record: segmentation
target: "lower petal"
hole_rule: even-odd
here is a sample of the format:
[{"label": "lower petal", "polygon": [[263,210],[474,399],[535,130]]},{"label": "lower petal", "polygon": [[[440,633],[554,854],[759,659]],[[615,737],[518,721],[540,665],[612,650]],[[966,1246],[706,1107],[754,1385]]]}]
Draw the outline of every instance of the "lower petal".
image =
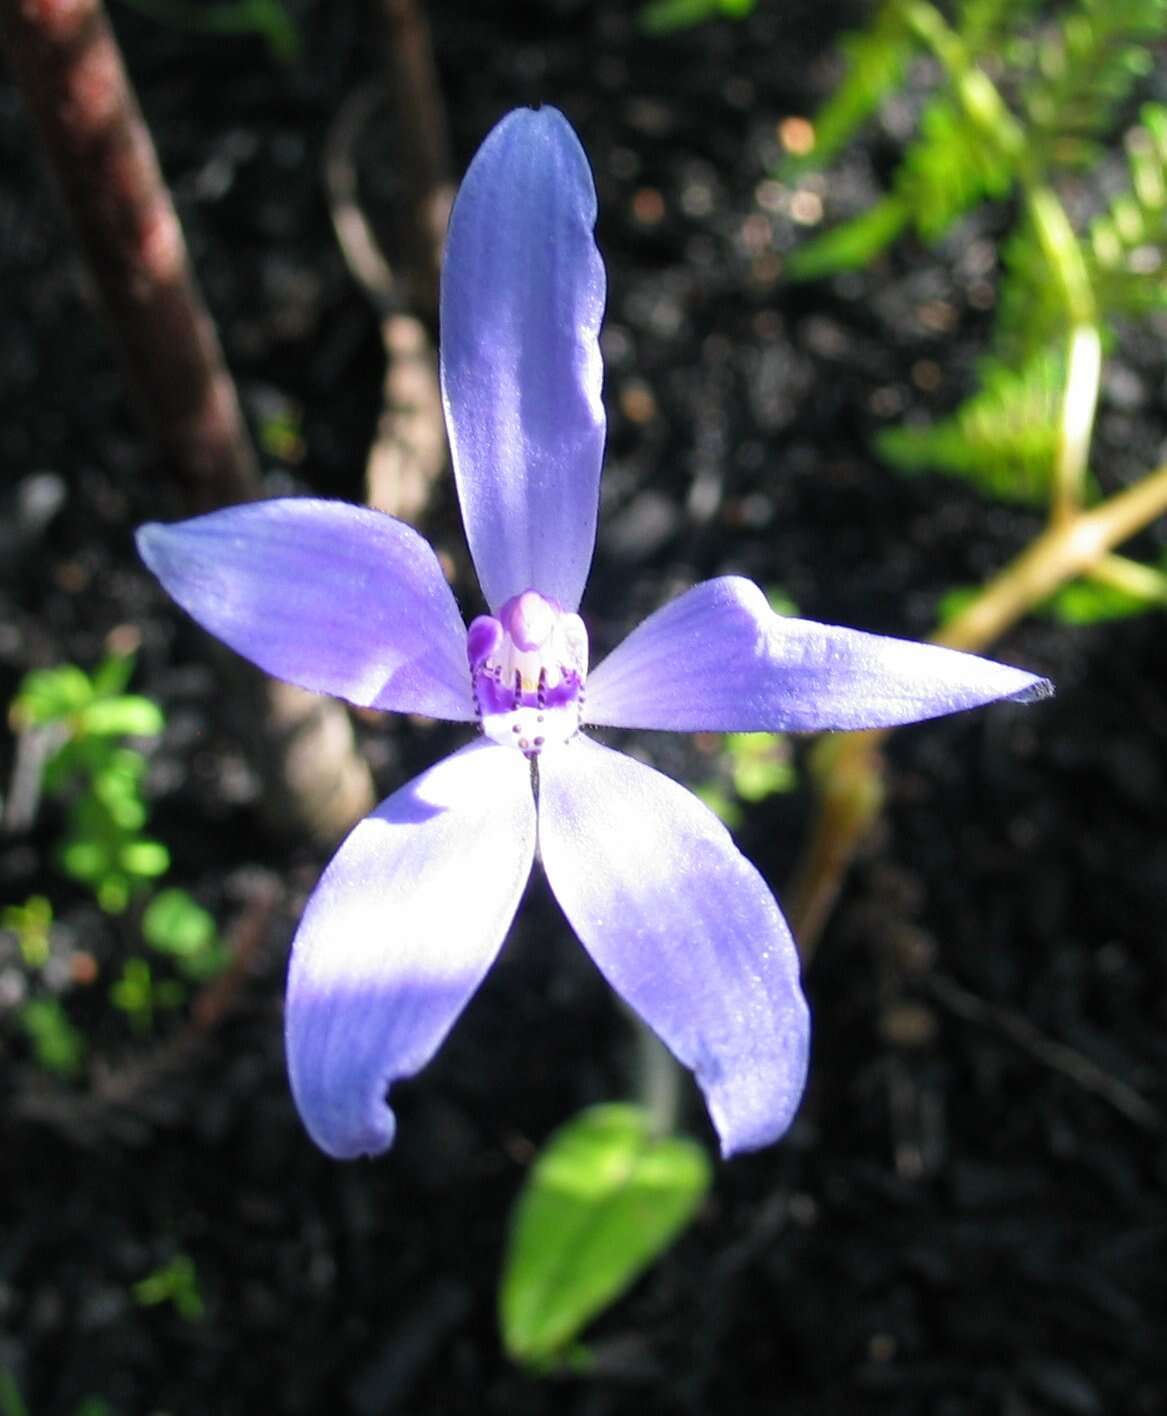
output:
[{"label": "lower petal", "polygon": [[801,1098],[808,1065],[809,1017],[800,987],[798,954],[772,894],[754,867],[738,852],[723,825],[685,788],[633,759],[578,736],[560,750],[544,754],[540,764],[540,850],[550,885],[578,936],[612,985],[698,1078],[726,1155],[767,1145],[786,1131]]},{"label": "lower petal", "polygon": [[395,1080],[413,1075],[429,1061],[493,962],[516,910],[533,861],[536,827],[529,765],[519,753],[480,740],[439,763],[391,796],[353,830],[329,865],[310,899],[294,943],[287,991],[286,1042],[291,1088],[304,1123],[319,1147],[340,1160],[383,1151],[392,1143],[396,1123],[384,1097]]}]

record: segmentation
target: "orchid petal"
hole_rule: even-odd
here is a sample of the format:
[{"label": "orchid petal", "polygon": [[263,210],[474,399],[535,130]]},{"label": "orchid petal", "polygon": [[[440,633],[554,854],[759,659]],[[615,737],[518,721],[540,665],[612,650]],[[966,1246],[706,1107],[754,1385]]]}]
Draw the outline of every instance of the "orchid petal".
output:
[{"label": "orchid petal", "polygon": [[333,694],[361,706],[421,714],[458,721],[473,721],[474,711],[465,648],[465,627],[431,546],[410,527],[384,514],[338,502],[295,497],[239,505],[171,525],[149,524],[136,533],[140,555],[168,592],[202,626],[266,672],[313,691]]},{"label": "orchid petal", "polygon": [[605,272],[592,236],[597,204],[590,168],[575,133],[556,109],[514,111],[493,129],[469,167],[452,212],[442,277],[440,354],[443,393],[457,485],[470,547],[485,598],[495,613],[505,601],[532,587],[568,611],[579,606],[594,547],[605,421],[601,399],[602,367],[597,337],[605,299]]},{"label": "orchid petal", "polygon": [[1029,701],[1053,692],[1047,679],[956,650],[775,615],[758,586],[738,576],[702,582],[647,618],[588,676],[586,721],[601,725],[681,731],[811,731],[885,727],[927,719],[1001,699]]},{"label": "orchid petal", "polygon": [[382,1151],[392,1143],[396,1121],[384,1098],[390,1083],[418,1072],[433,1055],[493,962],[515,913],[532,864],[536,831],[529,767],[520,753],[479,740],[435,765],[385,801],[348,836],[312,894],[294,943],[287,993],[286,1042],[292,1090],[303,1121],[318,1146],[339,1160]]},{"label": "orchid petal", "polygon": [[548,880],[572,926],[610,983],[698,1078],[726,1155],[770,1144],[787,1129],[802,1095],[807,1069],[810,1021],[800,988],[798,958],[786,924],[761,875],[740,855],[720,821],[683,787],[633,759],[580,736],[540,759],[540,848]]}]

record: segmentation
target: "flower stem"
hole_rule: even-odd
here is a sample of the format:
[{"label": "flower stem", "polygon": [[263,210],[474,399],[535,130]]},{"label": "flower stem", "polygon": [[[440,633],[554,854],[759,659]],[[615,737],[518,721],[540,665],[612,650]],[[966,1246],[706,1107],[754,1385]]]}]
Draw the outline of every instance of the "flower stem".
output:
[{"label": "flower stem", "polygon": [[676,1130],[679,1117],[683,1080],[683,1074],[680,1065],[654,1032],[630,1009],[624,1008],[636,1035],[637,1054],[635,1063],[637,1100],[649,1115],[653,1135],[660,1138],[670,1135]]}]

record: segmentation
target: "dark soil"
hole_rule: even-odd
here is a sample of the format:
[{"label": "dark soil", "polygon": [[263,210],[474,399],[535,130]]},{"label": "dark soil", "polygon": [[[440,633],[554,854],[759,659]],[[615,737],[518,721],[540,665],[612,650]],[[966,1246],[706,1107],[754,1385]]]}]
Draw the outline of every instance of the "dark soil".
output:
[{"label": "dark soil", "polygon": [[[630,1094],[631,1041],[624,1020],[537,880],[499,965],[432,1067],[397,1092],[398,1146],[377,1163],[338,1165],[314,1150],[295,1116],[284,1077],[280,1015],[283,966],[295,919],[326,855],[264,828],[253,776],[221,718],[208,642],[163,599],[132,552],[133,526],[168,511],[15,92],[0,84],[0,457],[0,687],[6,700],[28,667],[97,660],[111,630],[136,625],[143,639],[136,684],[166,705],[170,725],[151,762],[152,830],[172,848],[173,874],[233,931],[259,937],[246,988],[201,1047],[174,1053],[181,1018],[138,1041],[103,1000],[131,927],[103,916],[50,863],[61,822],[51,807],[0,851],[0,900],[51,893],[63,941],[98,961],[99,982],[68,994],[119,1104],[38,1075],[14,1026],[0,1031],[0,1359],[36,1416],[73,1416],[90,1396],[119,1413],[628,1413],[1167,1413],[1167,1152],[1165,1148],[1167,680],[1162,622],[1150,617],[1079,631],[1033,620],[995,651],[1057,680],[1053,703],[991,709],[896,735],[888,820],[852,878],[807,979],[817,1024],[812,1079],[799,1120],[782,1145],[719,1168],[711,1199],[681,1243],[594,1328],[595,1375],[554,1384],[521,1374],[500,1353],[493,1306],[509,1207],[537,1145],[581,1105]],[[762,2],[754,19],[656,42],[639,37],[622,0],[431,6],[459,169],[504,110],[552,100],[575,122],[596,170],[611,291],[605,341],[610,450],[598,557],[585,606],[598,654],[676,588],[731,568],[786,591],[806,616],[907,635],[927,634],[944,589],[983,578],[1024,544],[1038,523],[943,479],[897,479],[868,450],[881,420],[956,402],[988,319],[960,263],[1003,215],[978,218],[937,254],[904,247],[865,277],[795,289],[774,260],[803,230],[757,204],[783,115],[810,111],[836,76],[831,41],[862,5]],[[328,122],[349,90],[377,73],[374,6],[305,3],[306,60],[281,68],[257,40],[194,38],[117,7],[114,17],[251,417],[279,404],[300,414],[303,457],[268,461],[271,485],[358,499],[383,376],[376,319],[334,247],[319,174]],[[1095,470],[1112,487],[1163,458],[1162,350],[1149,340],[1102,411]],[[790,876],[809,804],[802,791],[750,809],[738,839],[778,890]],[[444,728],[363,718],[358,727],[385,793],[458,740]],[[133,1285],[178,1252],[192,1256],[207,1309],[201,1323],[135,1301]],[[890,155],[878,133],[831,179],[829,213],[861,203]],[[708,775],[700,743],[646,735],[636,748],[685,781]],[[466,564],[449,488],[424,529]],[[391,193],[392,151],[371,155],[370,190]],[[713,1140],[695,1095],[686,1124]]]}]

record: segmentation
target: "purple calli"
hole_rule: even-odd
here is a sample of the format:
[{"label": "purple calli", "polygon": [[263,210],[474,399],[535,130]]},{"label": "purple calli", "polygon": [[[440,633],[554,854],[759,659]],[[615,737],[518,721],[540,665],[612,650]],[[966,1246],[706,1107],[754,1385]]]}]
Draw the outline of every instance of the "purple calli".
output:
[{"label": "purple calli", "polygon": [[[395,1135],[387,1088],[425,1066],[489,969],[512,921],[536,854],[570,923],[606,978],[699,1080],[726,1155],[771,1143],[788,1127],[805,1086],[810,1028],[793,941],[771,892],[714,815],[685,789],[633,758],[590,741],[580,724],[693,731],[808,731],[902,724],[1000,699],[1031,700],[1051,691],[1045,679],[966,654],[777,616],[752,582],[730,576],[699,584],[651,616],[589,676],[586,628],[576,612],[593,554],[604,427],[598,334],[605,296],[605,272],[594,243],[595,193],[585,155],[563,115],[549,108],[512,112],[490,134],[469,169],[452,214],[442,286],[441,375],[455,471],[471,552],[490,611],[466,628],[431,547],[405,524],[365,509],[315,499],[273,500],[139,531],[140,554],[176,601],[211,632],[270,673],[360,705],[480,724],[481,736],[390,796],[344,841],[311,897],[292,948],[285,1033],[292,1090],[309,1133],[338,1159],[384,1151]],[[538,758],[538,801],[530,763]]]}]

